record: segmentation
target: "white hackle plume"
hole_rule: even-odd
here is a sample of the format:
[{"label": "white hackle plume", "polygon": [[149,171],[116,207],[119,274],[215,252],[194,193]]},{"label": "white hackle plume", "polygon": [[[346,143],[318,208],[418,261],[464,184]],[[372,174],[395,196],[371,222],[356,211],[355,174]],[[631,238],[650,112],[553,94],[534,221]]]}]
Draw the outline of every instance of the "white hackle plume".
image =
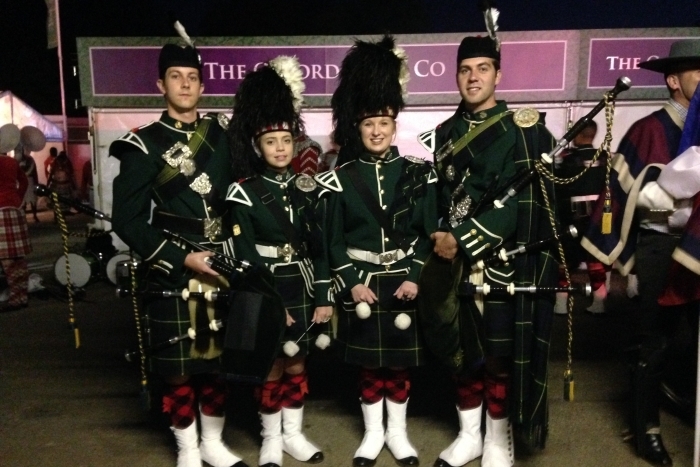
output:
[{"label": "white hackle plume", "polygon": [[490,38],[495,42],[496,46],[496,50],[500,51],[500,41],[497,36],[498,26],[497,21],[500,13],[498,9],[491,7],[488,1],[484,1],[482,6],[482,10],[484,15],[486,27],[488,33]]},{"label": "white hackle plume", "polygon": [[174,26],[176,30],[180,36],[185,42],[187,45],[194,48],[194,42],[186,32],[185,28],[184,27],[179,21],[175,21]]},{"label": "white hackle plume", "polygon": [[395,47],[392,51],[401,61],[401,67],[399,75],[399,82],[401,86],[402,94],[404,98],[408,96],[408,91],[407,86],[410,79],[410,74],[408,66],[408,58],[405,50],[399,47]]},{"label": "white hackle plume", "polygon": [[270,65],[285,82],[292,92],[293,96],[293,103],[295,111],[299,112],[303,104],[303,93],[305,89],[305,85],[303,81],[303,74],[298,59],[294,56],[279,56],[269,61]]}]

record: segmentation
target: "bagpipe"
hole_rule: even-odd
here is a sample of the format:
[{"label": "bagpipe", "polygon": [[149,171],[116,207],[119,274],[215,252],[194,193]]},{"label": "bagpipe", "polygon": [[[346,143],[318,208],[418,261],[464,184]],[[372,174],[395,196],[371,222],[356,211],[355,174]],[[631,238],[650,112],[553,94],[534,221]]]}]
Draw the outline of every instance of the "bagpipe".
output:
[{"label": "bagpipe", "polygon": [[[554,216],[550,213],[551,235],[508,250],[504,248],[497,252],[487,250],[475,261],[468,264],[459,252],[453,260],[446,260],[433,253],[428,257],[421,271],[417,309],[422,326],[427,347],[441,360],[457,372],[464,370],[460,357],[465,349],[474,344],[465,342],[460,329],[470,323],[460,323],[462,300],[477,295],[502,294],[506,295],[525,294],[542,294],[551,295],[562,291],[590,295],[590,285],[573,286],[567,273],[568,287],[558,287],[551,283],[535,284],[517,284],[481,283],[481,279],[471,280],[473,275],[492,267],[496,267],[514,260],[517,256],[534,254],[557,245],[562,261],[564,261],[560,240],[567,237],[574,238],[579,234],[573,226],[563,229],[558,229]],[[542,178],[557,183],[551,169],[555,157],[603,108],[610,109],[614,100],[619,93],[630,88],[630,78],[620,77],[615,85],[591,111],[575,123],[548,153],[544,153],[527,168],[522,168],[505,183],[495,178],[477,201],[463,204],[467,207],[456,216],[450,211],[449,225],[453,228],[468,219],[475,218],[490,209],[502,209],[508,200],[516,197],[533,182],[540,181],[544,201],[550,212],[554,212],[549,203],[549,198]],[[610,144],[610,121],[605,144]],[[453,192],[453,208],[460,206],[455,201],[456,197]]]},{"label": "bagpipe", "polygon": [[222,369],[226,378],[233,381],[258,384],[265,381],[275,359],[279,355],[286,324],[286,311],[281,297],[276,290],[273,273],[262,264],[255,264],[229,256],[183,237],[178,234],[165,230],[164,234],[172,241],[186,245],[194,251],[212,251],[212,255],[207,258],[208,265],[228,281],[228,290],[214,290],[200,291],[189,288],[182,290],[172,290],[152,289],[149,284],[145,289],[129,288],[117,288],[117,295],[139,297],[146,303],[152,300],[167,299],[181,299],[185,301],[195,301],[214,305],[218,314],[207,322],[196,321],[198,325],[190,327],[187,332],[147,346],[140,345],[139,351],[126,351],[125,358],[130,362],[140,355],[143,359],[155,352],[187,340],[195,340],[197,335],[223,333]]}]

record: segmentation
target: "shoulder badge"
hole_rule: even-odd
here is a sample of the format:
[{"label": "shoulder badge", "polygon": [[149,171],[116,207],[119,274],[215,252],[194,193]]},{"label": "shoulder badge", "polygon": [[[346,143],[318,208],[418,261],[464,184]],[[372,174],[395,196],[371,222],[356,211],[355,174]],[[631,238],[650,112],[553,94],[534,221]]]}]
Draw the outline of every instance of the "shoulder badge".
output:
[{"label": "shoulder badge", "polygon": [[217,119],[220,126],[225,130],[227,130],[229,126],[229,119],[226,115],[222,113],[218,113],[217,115]]},{"label": "shoulder badge", "polygon": [[314,178],[317,183],[323,187],[335,192],[342,192],[343,190],[342,186],[339,179],[336,171],[333,170],[320,173],[315,175]]},{"label": "shoulder badge", "polygon": [[432,129],[423,132],[419,134],[417,138],[422,147],[427,150],[432,155],[435,151],[436,129]]},{"label": "shoulder badge", "polygon": [[295,181],[295,186],[300,190],[304,192],[312,192],[316,188],[317,184],[313,178],[307,174],[297,174]]},{"label": "shoulder badge", "polygon": [[533,108],[525,107],[519,109],[514,112],[513,117],[514,123],[520,127],[525,128],[530,127],[536,124],[539,120],[539,112]]},{"label": "shoulder badge", "polygon": [[226,196],[226,201],[234,201],[248,206],[252,206],[252,202],[243,188],[239,183],[234,183],[230,185],[228,192]]},{"label": "shoulder badge", "polygon": [[425,164],[427,161],[424,159],[417,157],[409,155],[403,156],[405,159],[413,163],[418,164]]}]

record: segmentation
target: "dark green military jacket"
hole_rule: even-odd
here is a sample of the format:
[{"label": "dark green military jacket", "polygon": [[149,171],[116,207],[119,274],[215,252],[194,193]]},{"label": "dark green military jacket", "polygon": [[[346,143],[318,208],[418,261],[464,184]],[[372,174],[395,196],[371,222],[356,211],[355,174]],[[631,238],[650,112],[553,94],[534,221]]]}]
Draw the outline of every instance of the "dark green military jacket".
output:
[{"label": "dark green military jacket", "polygon": [[[294,174],[291,168],[284,174],[280,174],[269,169],[261,176],[248,179],[232,184],[225,199],[233,204],[230,215],[236,257],[254,263],[264,264],[272,270],[274,266],[298,262],[310,295],[314,297],[315,306],[333,305],[333,301],[330,292],[330,280],[327,271],[326,253],[320,233],[320,225],[317,218],[318,212],[319,189],[309,176]],[[285,247],[291,246],[291,241],[276,218],[267,206],[271,201],[281,207],[297,233],[305,248],[301,255],[296,252],[285,254]],[[252,185],[257,180],[261,180],[264,188],[271,198],[264,201],[253,191]],[[279,252],[277,257],[269,257],[275,251]],[[264,250],[267,254],[261,255],[259,249]],[[320,272],[319,277],[314,274],[314,270]]]},{"label": "dark green military jacket", "polygon": [[[399,155],[397,148],[393,147],[384,159],[369,154],[365,154],[335,170],[318,174],[315,179],[329,191],[327,217],[329,261],[334,279],[337,294],[342,295],[356,285],[364,282],[368,272],[396,271],[407,270],[406,280],[417,283],[421,268],[433,248],[429,236],[437,227],[437,214],[434,208],[437,201],[435,186],[437,178],[433,169],[424,161],[404,158]],[[395,251],[400,248],[381,227],[364,202],[347,174],[347,168],[354,164],[373,195],[374,200],[388,216],[394,229],[411,242],[411,250],[408,255],[389,265],[375,264],[355,259],[347,252],[349,248],[377,254]]]},{"label": "dark green military jacket", "polygon": [[[120,173],[114,180],[112,222],[115,233],[141,257],[147,262],[151,270],[148,276],[165,287],[181,287],[186,285],[191,274],[184,266],[185,257],[191,250],[166,238],[161,230],[151,226],[152,202],[160,210],[173,215],[194,219],[213,219],[223,214],[223,198],[232,180],[231,164],[225,129],[227,122],[223,115],[209,114],[190,124],[177,121],[164,112],[160,119],[133,130],[112,143],[109,153],[120,161]],[[194,156],[196,182],[194,186],[211,184],[211,188],[207,194],[200,194],[192,188],[193,181],[177,171],[168,175],[167,181],[163,182],[164,169],[167,165],[164,154],[178,143],[187,144],[198,127],[205,122],[207,130],[204,143]],[[225,250],[231,248],[224,245],[231,232],[224,231],[219,235],[209,239],[202,234],[182,234],[187,238],[199,243],[213,242]]]},{"label": "dark green military jacket", "polygon": [[[451,141],[456,141],[469,132],[479,132],[482,124],[490,124],[489,119],[499,119],[488,128],[495,134],[488,138],[487,144],[478,145],[480,141],[477,137],[472,140],[477,145],[466,147],[454,161],[444,160],[439,163],[440,214],[444,225],[449,226],[451,205],[467,196],[471,202],[472,209],[480,201],[496,178],[502,185],[516,173],[515,159],[516,133],[509,130],[507,126],[513,126],[511,114],[507,109],[505,102],[499,101],[495,107],[473,114],[467,112],[456,114],[436,129],[435,141],[438,151]],[[508,241],[512,241],[515,234],[517,221],[517,198],[510,198],[501,209],[492,209],[492,203],[482,209],[483,213],[451,225],[450,230],[457,241],[461,250],[471,264],[475,258],[485,256]],[[450,181],[446,176],[451,164],[455,173]]]}]

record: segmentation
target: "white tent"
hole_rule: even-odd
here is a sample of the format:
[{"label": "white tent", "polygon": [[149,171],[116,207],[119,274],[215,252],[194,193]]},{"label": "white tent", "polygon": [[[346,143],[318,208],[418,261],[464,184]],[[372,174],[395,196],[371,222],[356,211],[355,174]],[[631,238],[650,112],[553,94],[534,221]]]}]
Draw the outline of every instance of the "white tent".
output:
[{"label": "white tent", "polygon": [[0,125],[8,123],[13,123],[21,128],[30,125],[38,128],[45,135],[47,142],[63,142],[63,130],[47,119],[40,113],[9,91],[0,92]]}]

